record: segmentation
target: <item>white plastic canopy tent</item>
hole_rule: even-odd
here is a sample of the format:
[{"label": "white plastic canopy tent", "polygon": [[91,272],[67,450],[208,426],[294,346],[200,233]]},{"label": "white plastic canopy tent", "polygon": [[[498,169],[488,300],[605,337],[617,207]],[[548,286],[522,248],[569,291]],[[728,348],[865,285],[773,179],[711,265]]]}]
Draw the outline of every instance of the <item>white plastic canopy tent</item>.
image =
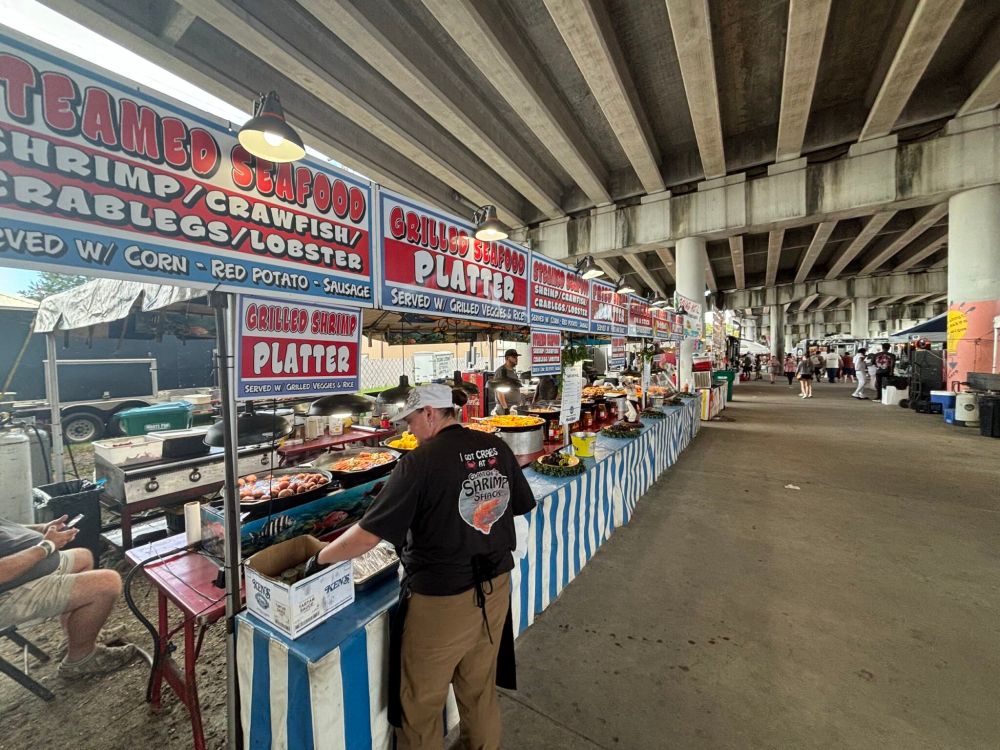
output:
[{"label": "white plastic canopy tent", "polygon": [[893,333],[889,337],[891,341],[908,341],[915,338],[923,338],[933,342],[947,342],[947,311],[913,326]]}]

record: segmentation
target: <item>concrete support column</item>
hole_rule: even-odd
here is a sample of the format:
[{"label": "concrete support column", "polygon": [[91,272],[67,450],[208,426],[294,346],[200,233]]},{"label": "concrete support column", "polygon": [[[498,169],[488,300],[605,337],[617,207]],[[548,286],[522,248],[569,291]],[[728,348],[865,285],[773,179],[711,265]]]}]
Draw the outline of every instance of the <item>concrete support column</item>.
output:
[{"label": "concrete support column", "polygon": [[967,380],[967,372],[989,372],[992,366],[993,354],[993,321],[1000,313],[1000,185],[991,185],[960,193],[949,199],[948,242],[948,350],[947,373],[949,383]]},{"label": "concrete support column", "polygon": [[811,340],[817,340],[825,337],[825,332],[822,324],[813,322],[809,324],[808,328],[809,332],[807,338]]},{"label": "concrete support column", "polygon": [[[704,303],[706,242],[703,238],[691,237],[679,239],[675,248],[676,288],[677,294]],[[685,339],[681,343],[679,351],[678,380],[682,390],[686,385],[689,391],[694,389],[692,362],[695,342],[691,339]]]},{"label": "concrete support column", "polygon": [[856,339],[865,339],[869,338],[869,298],[854,298],[851,304],[851,336]]},{"label": "concrete support column", "polygon": [[784,325],[784,311],[783,306],[779,305],[770,305],[769,316],[770,321],[769,330],[769,341],[770,351],[772,355],[781,357],[783,352],[785,323]]}]

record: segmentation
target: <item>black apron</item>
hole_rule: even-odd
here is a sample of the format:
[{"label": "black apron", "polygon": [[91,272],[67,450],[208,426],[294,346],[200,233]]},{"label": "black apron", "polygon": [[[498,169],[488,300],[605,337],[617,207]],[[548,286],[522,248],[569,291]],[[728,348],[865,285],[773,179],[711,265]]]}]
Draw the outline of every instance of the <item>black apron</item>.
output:
[{"label": "black apron", "polygon": [[[405,575],[401,583],[399,602],[389,613],[389,663],[388,688],[388,718],[391,725],[398,728],[402,725],[401,686],[401,647],[403,628],[409,603],[410,591],[408,579]],[[503,629],[497,659],[496,686],[516,691],[516,669],[511,608],[509,605]]]}]

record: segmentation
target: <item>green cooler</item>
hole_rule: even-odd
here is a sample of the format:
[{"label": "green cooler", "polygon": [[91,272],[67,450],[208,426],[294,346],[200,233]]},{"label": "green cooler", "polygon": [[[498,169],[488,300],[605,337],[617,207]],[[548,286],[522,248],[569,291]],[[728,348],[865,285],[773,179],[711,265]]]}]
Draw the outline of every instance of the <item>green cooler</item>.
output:
[{"label": "green cooler", "polygon": [[129,409],[119,412],[114,415],[125,435],[132,436],[139,436],[155,431],[182,429],[191,428],[193,408],[192,404],[186,401],[176,401]]},{"label": "green cooler", "polygon": [[720,381],[725,380],[727,384],[726,399],[727,402],[732,402],[734,382],[737,375],[737,370],[715,370],[713,373],[713,381]]}]

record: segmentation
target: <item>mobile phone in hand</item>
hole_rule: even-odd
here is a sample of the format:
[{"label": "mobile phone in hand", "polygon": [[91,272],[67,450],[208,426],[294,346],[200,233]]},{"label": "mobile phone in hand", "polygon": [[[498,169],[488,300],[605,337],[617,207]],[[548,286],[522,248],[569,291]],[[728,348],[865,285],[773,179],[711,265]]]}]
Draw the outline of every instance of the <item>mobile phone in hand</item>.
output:
[{"label": "mobile phone in hand", "polygon": [[84,518],[84,514],[78,514],[67,522],[64,528],[71,528],[75,526]]}]

